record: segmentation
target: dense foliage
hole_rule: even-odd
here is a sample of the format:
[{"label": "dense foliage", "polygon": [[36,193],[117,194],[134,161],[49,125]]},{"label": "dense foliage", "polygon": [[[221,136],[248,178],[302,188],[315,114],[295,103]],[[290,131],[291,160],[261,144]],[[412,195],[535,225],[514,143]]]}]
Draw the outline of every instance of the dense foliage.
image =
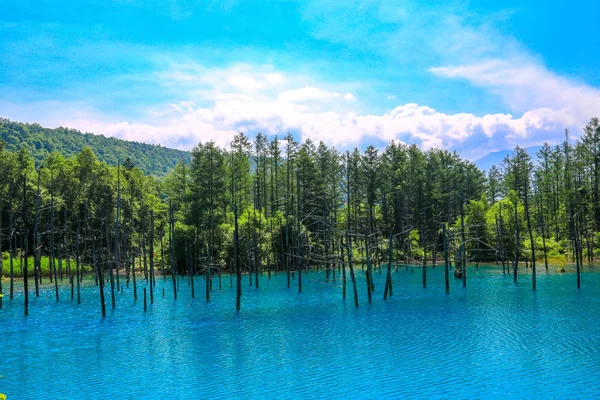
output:
[{"label": "dense foliage", "polygon": [[[75,157],[67,158],[53,151],[36,167],[27,146],[12,152],[0,147],[0,222],[2,251],[7,251],[10,237],[15,257],[20,249],[38,250],[41,257],[53,254],[66,261],[73,259],[78,236],[83,260],[90,265],[97,256],[98,264],[107,266],[120,257],[119,265],[151,257],[168,270],[170,250],[173,255],[172,264],[175,272],[231,271],[236,252],[234,236],[236,214],[239,228],[237,253],[244,271],[293,270],[315,266],[328,269],[344,262],[343,253],[349,246],[356,261],[387,262],[388,238],[392,237],[394,259],[400,263],[422,264],[443,261],[444,243],[442,229],[446,229],[450,256],[458,263],[463,247],[469,260],[540,260],[555,257],[580,261],[593,259],[600,244],[600,123],[593,118],[575,144],[567,136],[561,146],[544,145],[538,156],[541,162],[534,166],[527,151],[519,147],[502,164],[485,173],[455,153],[437,149],[422,151],[416,146],[391,142],[382,152],[374,147],[342,153],[333,148],[307,140],[300,144],[289,134],[283,139],[258,134],[253,141],[242,133],[236,135],[229,150],[220,148],[212,142],[198,144],[191,153],[191,162],[180,161],[163,180],[144,175],[139,167],[129,162],[115,168],[97,160],[92,149],[85,147]],[[150,255],[150,241],[155,251]]]},{"label": "dense foliage", "polygon": [[44,128],[37,124],[24,124],[0,118],[0,137],[9,151],[16,151],[23,147],[28,150],[36,165],[40,164],[53,152],[57,152],[68,158],[75,156],[85,147],[92,148],[98,160],[113,166],[129,158],[145,173],[157,176],[164,176],[173,169],[176,164],[182,160],[189,162],[190,158],[189,152],[166,148],[161,146],[129,141],[87,133],[82,133],[76,130],[59,127],[55,129]]}]

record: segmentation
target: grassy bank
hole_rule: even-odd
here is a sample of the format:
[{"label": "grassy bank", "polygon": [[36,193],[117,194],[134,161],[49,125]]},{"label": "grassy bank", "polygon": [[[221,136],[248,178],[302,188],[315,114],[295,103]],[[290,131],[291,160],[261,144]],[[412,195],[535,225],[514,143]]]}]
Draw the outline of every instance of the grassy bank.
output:
[{"label": "grassy bank", "polygon": [[[50,276],[50,261],[48,256],[42,256],[40,265],[42,276]],[[10,277],[10,262],[8,253],[2,253],[2,260],[3,264],[2,275],[4,277]],[[14,256],[13,261],[14,276],[18,278],[23,277],[21,259],[22,258]],[[34,259],[31,255],[28,259],[28,276],[33,277],[34,275]],[[88,265],[83,265],[81,269],[83,273],[92,272],[92,267]],[[66,275],[67,269],[67,264],[66,260],[62,260],[62,273]],[[74,274],[76,266],[75,260],[71,259],[70,262],[70,266]],[[60,274],[58,259],[56,259],[57,274]]]}]

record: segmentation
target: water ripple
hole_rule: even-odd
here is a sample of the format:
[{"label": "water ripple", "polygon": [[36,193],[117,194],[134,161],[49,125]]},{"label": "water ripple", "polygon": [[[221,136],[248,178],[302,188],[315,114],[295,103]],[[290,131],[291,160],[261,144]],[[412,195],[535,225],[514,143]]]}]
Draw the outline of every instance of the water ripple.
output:
[{"label": "water ripple", "polygon": [[450,295],[444,293],[443,268],[428,269],[428,288],[422,288],[420,269],[393,272],[394,296],[382,301],[385,274],[375,273],[374,301],[368,305],[363,271],[359,267],[357,277],[360,307],[354,307],[350,280],[345,301],[341,295],[341,280],[326,282],[324,273],[303,275],[304,291],[298,294],[296,279],[287,290],[285,274],[261,278],[261,289],[251,288],[245,278],[241,312],[234,312],[235,292],[224,279],[223,290],[213,292],[210,304],[204,301],[204,279],[195,280],[196,298],[192,299],[187,281],[182,279],[178,301],[173,300],[172,282],[159,280],[154,302],[144,314],[142,301],[143,281],[138,286],[139,301],[134,301],[131,287],[116,295],[117,307],[112,311],[107,289],[107,317],[101,319],[97,288],[92,281],[84,281],[81,306],[71,299],[68,284],[60,287],[60,302],[54,302],[54,288],[47,281],[38,298],[32,297],[29,318],[22,317],[23,292],[19,285],[13,301],[4,300],[4,309],[0,313],[2,348],[0,391],[10,399],[151,398],[314,398],[321,399],[344,398],[600,398],[600,386],[595,378],[600,372],[600,318],[600,275],[592,267],[585,270],[582,290],[576,291],[572,274],[539,274],[537,294],[531,291],[531,276],[525,270],[516,286],[508,276],[491,267],[470,270],[467,288],[453,278]]}]

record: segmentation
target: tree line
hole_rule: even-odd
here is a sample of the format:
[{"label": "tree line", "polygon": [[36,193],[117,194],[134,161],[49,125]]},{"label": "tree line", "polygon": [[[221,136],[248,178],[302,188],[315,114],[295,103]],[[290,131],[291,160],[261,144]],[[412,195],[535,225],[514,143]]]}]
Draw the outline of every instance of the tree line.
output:
[{"label": "tree line", "polygon": [[0,118],[0,138],[8,150],[17,151],[22,147],[27,148],[37,167],[52,153],[57,152],[68,158],[76,156],[85,146],[92,149],[98,159],[111,165],[116,166],[119,160],[123,161],[128,157],[136,160],[136,166],[146,173],[160,177],[165,177],[182,158],[189,163],[190,157],[190,152],[167,148],[162,146],[122,140],[117,138],[88,133],[83,133],[77,130],[60,127],[55,129],[44,128],[38,124],[31,124],[21,123]]},{"label": "tree line", "polygon": [[[383,151],[371,146],[344,152],[310,140],[299,142],[291,135],[269,137],[260,133],[252,140],[242,132],[236,135],[227,150],[212,142],[200,143],[192,150],[190,162],[180,161],[170,173],[161,179],[145,174],[128,157],[114,167],[98,160],[92,150],[86,147],[74,157],[66,158],[54,151],[37,165],[26,147],[11,152],[0,144],[0,246],[2,274],[9,275],[12,297],[14,277],[34,278],[36,291],[45,274],[56,286],[63,275],[79,286],[84,271],[93,271],[102,293],[105,280],[110,281],[112,305],[121,279],[136,286],[136,275],[152,284],[156,274],[171,275],[177,296],[176,276],[205,276],[205,298],[209,301],[213,277],[224,273],[235,275],[239,303],[242,275],[257,288],[263,274],[286,272],[288,288],[293,282],[302,291],[302,273],[311,268],[324,269],[326,280],[342,280],[345,297],[348,272],[357,305],[355,265],[365,269],[369,299],[374,288],[370,275],[374,268],[422,265],[424,287],[427,266],[442,264],[460,270],[466,285],[466,262],[500,262],[507,273],[512,265],[515,281],[520,263],[529,266],[561,260],[574,261],[578,270],[584,261],[592,262],[598,253],[600,222],[599,176],[600,158],[600,125],[596,117],[587,124],[579,141],[572,141],[567,130],[564,142],[556,146],[545,145],[537,155],[535,164],[525,149],[518,147],[498,166],[485,173],[453,151],[437,149],[422,151],[416,146],[391,141]],[[392,291],[391,279],[386,281],[385,295]]]}]

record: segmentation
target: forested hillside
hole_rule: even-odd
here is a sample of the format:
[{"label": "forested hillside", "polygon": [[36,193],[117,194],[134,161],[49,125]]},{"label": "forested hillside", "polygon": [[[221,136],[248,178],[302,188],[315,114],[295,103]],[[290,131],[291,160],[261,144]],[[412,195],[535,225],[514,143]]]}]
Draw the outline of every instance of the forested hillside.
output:
[{"label": "forested hillside", "polygon": [[5,143],[7,150],[15,151],[23,147],[27,147],[37,166],[53,151],[61,153],[65,158],[76,156],[85,147],[91,148],[99,160],[110,165],[116,165],[118,161],[122,162],[128,158],[145,173],[157,176],[163,176],[174,168],[176,164],[182,160],[190,161],[190,152],[166,148],[159,145],[153,145],[137,142],[132,142],[106,136],[80,132],[76,130],[61,127],[54,129],[44,128],[37,124],[28,124],[15,122],[0,117],[0,139]]}]

